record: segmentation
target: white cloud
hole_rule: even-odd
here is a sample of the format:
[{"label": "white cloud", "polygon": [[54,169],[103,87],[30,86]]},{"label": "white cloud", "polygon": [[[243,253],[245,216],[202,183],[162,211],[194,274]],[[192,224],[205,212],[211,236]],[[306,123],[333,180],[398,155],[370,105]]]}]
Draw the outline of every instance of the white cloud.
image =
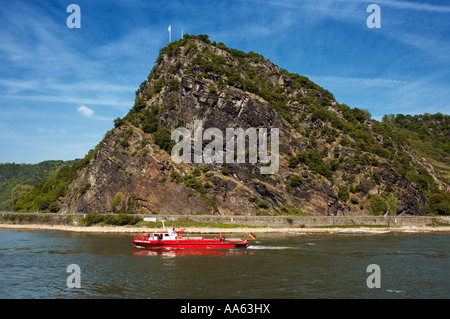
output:
[{"label": "white cloud", "polygon": [[408,82],[404,81],[386,78],[365,78],[353,77],[331,76],[317,76],[309,75],[308,77],[312,80],[316,82],[320,82],[324,86],[330,85],[335,86],[345,86],[356,85],[360,87],[386,87],[386,88],[402,86],[403,85],[408,84]]},{"label": "white cloud", "polygon": [[383,4],[397,8],[402,9],[406,9],[424,11],[436,12],[445,13],[450,12],[450,7],[446,6],[433,5],[429,4],[410,2],[400,1],[382,0],[378,0],[377,3]]},{"label": "white cloud", "polygon": [[82,92],[106,92],[110,93],[125,92],[125,93],[134,92],[136,88],[131,85],[123,84],[117,84],[105,82],[101,82],[92,80],[86,80],[69,83],[62,83],[54,78],[47,78],[32,80],[27,80],[7,78],[2,78],[0,81],[0,88],[2,87],[12,94],[23,91],[31,92],[29,91],[48,92],[54,94],[68,94],[75,91]]},{"label": "white cloud", "polygon": [[94,111],[91,109],[83,105],[81,106],[76,110],[84,116],[87,117],[92,117],[94,115]]},{"label": "white cloud", "polygon": [[4,99],[8,98],[22,100],[27,101],[31,101],[59,103],[73,103],[78,104],[85,103],[83,104],[103,105],[117,107],[127,107],[127,112],[132,104],[128,101],[109,98],[106,99],[102,97],[86,98],[81,98],[77,96],[65,95],[36,95],[16,96],[12,96],[0,95],[0,99]]},{"label": "white cloud", "polygon": [[41,133],[48,133],[55,134],[53,133],[64,134],[68,132],[64,129],[63,128],[59,129],[54,129],[42,128],[38,128],[35,130]]}]

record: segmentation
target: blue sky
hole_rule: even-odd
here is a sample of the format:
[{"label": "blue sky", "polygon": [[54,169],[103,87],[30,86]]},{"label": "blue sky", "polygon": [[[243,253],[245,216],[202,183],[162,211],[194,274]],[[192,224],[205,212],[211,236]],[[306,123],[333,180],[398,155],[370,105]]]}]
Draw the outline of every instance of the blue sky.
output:
[{"label": "blue sky", "polygon": [[[221,1],[81,0],[4,1],[0,7],[0,162],[33,163],[53,159],[69,160],[82,157],[99,143],[106,132],[112,128],[114,119],[125,115],[134,103],[135,91],[152,69],[160,49],[168,43],[168,26],[172,25],[172,41],[181,38],[181,25],[186,34],[208,34],[212,41],[223,42],[229,47],[259,53],[280,67],[308,77],[334,94],[339,103],[369,110],[373,118],[380,120],[383,114],[450,113],[450,4],[442,0],[433,1],[296,0],[273,1],[259,0]],[[366,26],[367,6],[372,3],[378,4],[381,10],[381,29],[371,29]],[[66,7],[73,2],[81,7],[81,29],[68,29]]]}]

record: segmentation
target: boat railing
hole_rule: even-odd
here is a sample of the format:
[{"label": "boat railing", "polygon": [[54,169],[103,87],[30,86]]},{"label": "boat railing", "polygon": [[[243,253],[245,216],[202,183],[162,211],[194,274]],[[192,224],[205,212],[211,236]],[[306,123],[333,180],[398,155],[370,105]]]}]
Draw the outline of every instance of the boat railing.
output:
[{"label": "boat railing", "polygon": [[149,237],[150,236],[146,234],[142,234],[140,233],[135,236],[134,237],[135,240],[147,240]]}]

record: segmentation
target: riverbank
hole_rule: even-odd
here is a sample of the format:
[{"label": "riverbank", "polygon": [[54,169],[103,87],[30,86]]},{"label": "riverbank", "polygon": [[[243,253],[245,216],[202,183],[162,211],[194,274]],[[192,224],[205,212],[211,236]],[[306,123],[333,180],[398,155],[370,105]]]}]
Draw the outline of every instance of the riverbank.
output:
[{"label": "riverbank", "polygon": [[338,233],[361,232],[371,233],[390,232],[450,232],[450,216],[309,216],[253,216],[235,215],[231,216],[223,215],[139,215],[111,214],[105,215],[97,214],[75,215],[28,213],[5,213],[0,214],[0,229],[59,230],[77,232],[128,233],[150,232],[160,230],[165,220],[166,227],[174,225],[178,229],[186,228],[186,233],[250,233]]},{"label": "riverbank", "polygon": [[[186,227],[186,233],[195,234],[240,233],[252,233],[256,234],[261,233],[305,233],[310,234],[319,233],[374,233],[397,232],[450,232],[450,226],[414,226],[392,227],[372,227],[356,226],[350,227],[341,226],[337,227],[316,227],[305,228],[285,227],[281,228],[277,227],[253,227],[249,228],[243,227],[229,228],[207,227]],[[64,225],[23,224],[0,224],[0,229],[29,230],[53,230],[77,232],[108,233],[146,233],[160,230],[160,228],[154,228],[130,226],[86,226]]]}]

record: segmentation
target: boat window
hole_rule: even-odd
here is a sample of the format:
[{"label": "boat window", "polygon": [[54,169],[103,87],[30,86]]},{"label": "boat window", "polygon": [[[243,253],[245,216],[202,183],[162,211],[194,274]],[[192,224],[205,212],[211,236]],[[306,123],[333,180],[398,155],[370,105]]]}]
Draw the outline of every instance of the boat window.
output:
[{"label": "boat window", "polygon": [[165,237],[169,237],[169,235],[168,234],[164,234]]}]

